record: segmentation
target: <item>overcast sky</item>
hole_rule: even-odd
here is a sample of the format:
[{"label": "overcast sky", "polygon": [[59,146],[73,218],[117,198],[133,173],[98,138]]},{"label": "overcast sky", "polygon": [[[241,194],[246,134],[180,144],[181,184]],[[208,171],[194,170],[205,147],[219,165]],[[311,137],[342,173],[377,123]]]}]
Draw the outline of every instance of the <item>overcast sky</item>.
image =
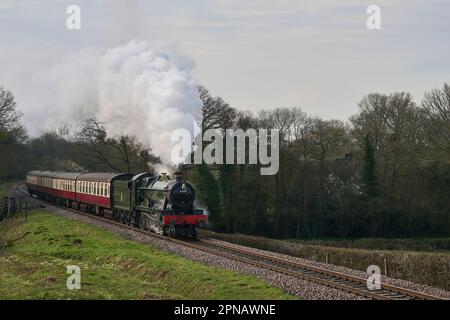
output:
[{"label": "overcast sky", "polygon": [[[366,94],[373,92],[407,91],[412,93],[416,101],[420,101],[423,93],[450,81],[450,0],[373,0],[369,1],[347,0],[276,0],[203,0],[197,1],[175,0],[156,1],[46,0],[0,0],[0,83],[17,92],[19,105],[32,104],[26,97],[27,87],[22,85],[37,65],[45,65],[86,48],[107,48],[125,43],[132,39],[140,39],[176,49],[189,68],[196,82],[202,84],[237,108],[253,110],[283,106],[299,106],[309,113],[323,117],[345,119],[357,111],[357,103]],[[80,5],[82,12],[82,30],[69,32],[66,27],[66,7],[71,4]],[[368,30],[366,9],[371,3],[381,8],[381,30]]]}]

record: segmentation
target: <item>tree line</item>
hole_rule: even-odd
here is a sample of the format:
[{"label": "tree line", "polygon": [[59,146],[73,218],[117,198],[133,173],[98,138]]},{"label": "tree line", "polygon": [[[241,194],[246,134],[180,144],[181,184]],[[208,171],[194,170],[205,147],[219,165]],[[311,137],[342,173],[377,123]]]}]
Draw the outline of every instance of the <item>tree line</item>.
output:
[{"label": "tree line", "polygon": [[[196,165],[184,169],[197,188],[199,204],[208,210],[212,229],[225,232],[237,232],[283,238],[448,236],[450,232],[450,86],[446,84],[441,88],[426,93],[419,104],[414,102],[411,95],[403,92],[387,94],[371,93],[360,100],[358,112],[345,121],[322,119],[310,116],[299,108],[273,108],[254,113],[235,109],[220,97],[214,97],[205,87],[198,87],[203,103],[202,130],[274,128],[280,130],[280,170],[275,176],[261,176],[259,165],[222,165],[218,166]],[[44,170],[130,172],[150,171],[160,160],[131,136],[109,137],[102,123],[93,118],[81,122],[77,131],[65,124],[31,139],[20,121],[21,115],[17,108],[13,94],[0,86],[0,178],[22,178],[27,171],[33,169]]]},{"label": "tree line", "polygon": [[201,201],[208,209],[213,228],[222,231],[262,235],[280,238],[449,236],[450,230],[450,87],[446,84],[440,89],[436,89],[425,94],[420,104],[416,104],[409,93],[369,94],[360,101],[358,112],[347,121],[327,120],[309,116],[299,108],[279,108],[261,111],[257,114],[243,112],[231,107],[221,97],[214,97],[204,88],[199,88],[203,102],[203,129],[214,128],[220,130],[231,128],[274,128],[280,130],[280,169],[276,176],[260,176],[258,165],[223,165],[212,168],[204,165],[192,167],[192,177],[198,187]]}]

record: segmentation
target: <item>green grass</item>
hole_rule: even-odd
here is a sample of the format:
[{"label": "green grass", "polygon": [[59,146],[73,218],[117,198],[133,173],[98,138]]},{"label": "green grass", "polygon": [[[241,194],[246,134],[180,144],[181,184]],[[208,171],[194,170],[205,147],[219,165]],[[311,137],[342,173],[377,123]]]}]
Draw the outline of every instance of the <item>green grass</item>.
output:
[{"label": "green grass", "polygon": [[[3,235],[3,246],[0,242],[0,299],[289,299],[293,298],[280,289],[272,287],[258,278],[200,264],[178,256],[158,250],[150,246],[131,241],[124,240],[114,233],[93,226],[43,212],[33,212],[26,222],[23,216],[16,216],[0,224],[0,235]],[[67,276],[66,269],[70,265],[78,265],[81,269],[81,290],[68,290],[66,286]]]}]

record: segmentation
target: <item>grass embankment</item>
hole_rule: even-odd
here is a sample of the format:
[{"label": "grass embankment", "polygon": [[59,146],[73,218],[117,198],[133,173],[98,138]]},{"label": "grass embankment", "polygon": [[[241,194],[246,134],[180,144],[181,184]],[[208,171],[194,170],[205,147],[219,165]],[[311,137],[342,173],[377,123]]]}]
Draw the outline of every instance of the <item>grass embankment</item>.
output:
[{"label": "grass embankment", "polygon": [[439,252],[446,253],[450,253],[450,238],[427,238],[405,239],[370,238],[362,238],[360,239],[337,239],[315,240],[291,240],[295,242],[307,245],[315,245],[345,248],[353,248],[374,250],[386,250],[409,251]]},{"label": "grass embankment", "polygon": [[[0,299],[287,299],[292,298],[280,289],[272,287],[255,277],[203,265],[178,256],[160,251],[149,246],[131,241],[124,240],[117,235],[100,228],[43,212],[33,212],[26,222],[22,216],[11,217],[0,226],[0,234],[7,235],[0,247]],[[67,277],[66,268],[70,265],[78,265],[81,269],[81,290],[68,290],[66,286]]]},{"label": "grass embankment", "polygon": [[[446,248],[447,239],[428,239],[422,243],[420,239],[410,241],[401,239],[394,241],[386,239],[363,239],[359,241],[340,241],[341,248],[330,244],[339,244],[335,240],[327,242],[321,241],[286,241],[236,234],[220,234],[204,231],[205,235],[231,242],[258,248],[264,250],[277,252],[322,262],[328,261],[328,263],[364,271],[372,264],[379,265],[384,275],[386,261],[387,275],[394,278],[398,278],[450,290],[450,251],[434,251],[430,248]],[[375,249],[380,248],[410,248],[409,250],[374,250],[355,248],[350,248],[353,242],[356,246]],[[411,251],[411,248],[421,248],[425,251]]]}]

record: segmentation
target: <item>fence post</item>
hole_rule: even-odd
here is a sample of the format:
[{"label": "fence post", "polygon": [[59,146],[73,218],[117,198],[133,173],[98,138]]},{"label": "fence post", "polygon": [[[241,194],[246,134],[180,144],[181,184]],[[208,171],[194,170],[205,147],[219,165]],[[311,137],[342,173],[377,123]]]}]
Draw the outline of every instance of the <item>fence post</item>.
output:
[{"label": "fence post", "polygon": [[3,211],[3,216],[6,217],[8,213],[8,197],[5,196],[4,198]]},{"label": "fence post", "polygon": [[388,259],[384,258],[384,268],[385,274],[387,277],[387,260]]}]

